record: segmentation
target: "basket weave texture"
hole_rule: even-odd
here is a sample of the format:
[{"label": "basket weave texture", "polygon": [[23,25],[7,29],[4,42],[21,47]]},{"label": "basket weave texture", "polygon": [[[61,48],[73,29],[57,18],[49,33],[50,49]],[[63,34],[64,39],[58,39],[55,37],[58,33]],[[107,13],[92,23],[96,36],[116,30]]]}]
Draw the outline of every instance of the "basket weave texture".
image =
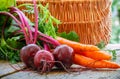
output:
[{"label": "basket weave texture", "polygon": [[[52,15],[58,19],[63,23],[59,25],[58,31],[61,32],[67,32],[74,31],[78,34],[80,38],[80,42],[86,44],[92,44],[94,45],[100,43],[102,41],[104,41],[106,45],[107,44],[109,43],[111,30],[111,0],[40,0],[43,5],[47,3],[49,3],[49,9]],[[19,5],[25,3],[32,3],[32,0],[17,0],[17,5]],[[30,20],[34,21],[34,16],[32,15],[26,14]],[[19,9],[26,9],[23,7]]]}]

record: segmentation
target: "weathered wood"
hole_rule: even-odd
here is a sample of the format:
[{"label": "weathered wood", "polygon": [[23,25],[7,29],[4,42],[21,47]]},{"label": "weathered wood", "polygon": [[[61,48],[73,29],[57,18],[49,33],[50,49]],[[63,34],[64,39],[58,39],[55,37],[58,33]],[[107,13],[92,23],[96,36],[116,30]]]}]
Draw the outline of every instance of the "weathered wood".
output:
[{"label": "weathered wood", "polygon": [[56,71],[48,73],[50,74],[45,74],[41,75],[38,73],[31,71],[21,71],[17,73],[11,75],[1,78],[2,79],[81,79],[79,78],[84,79],[120,79],[120,74],[119,76],[120,72],[120,71],[116,70],[117,71],[111,70],[85,70],[87,71],[82,71],[79,73],[73,73],[69,74],[65,72],[59,71],[61,72]]},{"label": "weathered wood", "polygon": [[0,77],[10,74],[11,74],[24,68],[24,65],[22,63],[12,64],[6,61],[0,61]]},{"label": "weathered wood", "polygon": [[[82,69],[81,67],[80,72],[65,73],[67,72],[60,70],[53,70],[50,72],[46,74],[41,75],[40,73],[35,71],[29,70],[25,70],[14,73],[3,77],[0,79],[120,79],[120,69],[114,70],[116,69],[110,69],[112,70],[108,69]],[[8,65],[10,64],[6,64],[5,62],[2,64],[0,64],[0,69],[4,71],[0,71],[0,74],[4,74],[3,73],[5,74],[5,71],[9,72],[8,71],[12,72],[10,71],[15,71],[14,69],[9,66]],[[106,45],[106,49],[111,49],[109,50],[118,49],[120,48],[120,45],[118,44],[114,45],[110,44],[107,46]],[[118,60],[114,61],[120,64],[120,51],[117,51],[117,59]],[[5,66],[6,67],[1,67],[1,66]]]}]

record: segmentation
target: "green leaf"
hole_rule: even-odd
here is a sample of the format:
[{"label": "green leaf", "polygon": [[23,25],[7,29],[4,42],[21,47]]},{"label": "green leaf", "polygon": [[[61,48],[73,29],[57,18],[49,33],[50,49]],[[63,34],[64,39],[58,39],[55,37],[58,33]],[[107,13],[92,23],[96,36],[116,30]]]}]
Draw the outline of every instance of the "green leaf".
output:
[{"label": "green leaf", "polygon": [[101,43],[96,44],[97,47],[101,49],[105,48],[105,45],[104,41],[99,42]]},{"label": "green leaf", "polygon": [[7,48],[4,48],[0,47],[0,59],[5,60],[12,61],[10,62],[15,63],[19,61],[20,61],[20,59],[19,50],[15,51],[17,50],[12,50],[6,47]]},{"label": "green leaf", "polygon": [[39,28],[38,26],[39,30],[39,31],[43,32],[43,33],[48,35],[49,36],[53,37],[54,39],[56,36],[56,30],[54,25],[57,25],[61,22],[59,20],[53,17],[48,9],[48,5],[49,7],[48,3],[46,6],[44,6],[41,4],[39,4],[38,7],[40,8],[39,17]]},{"label": "green leaf", "polygon": [[0,9],[1,11],[5,10],[5,12],[8,8],[9,7],[16,5],[15,4],[15,0],[0,0]]},{"label": "green leaf", "polygon": [[117,58],[117,55],[116,50],[106,50],[109,51],[112,55],[112,59],[114,62]]},{"label": "green leaf", "polygon": [[64,38],[74,41],[79,42],[79,37],[76,32],[72,31],[68,33],[65,32],[59,33],[57,35]]},{"label": "green leaf", "polygon": [[11,38],[8,38],[6,41],[7,45],[8,45],[13,48],[21,48],[23,45],[23,43],[19,41],[21,38],[20,34],[19,36],[15,36]]},{"label": "green leaf", "polygon": [[20,29],[20,28],[13,26],[11,26],[7,31],[8,33],[12,33]]},{"label": "green leaf", "polygon": [[116,60],[117,58],[116,50],[113,50],[112,53],[112,60]]}]

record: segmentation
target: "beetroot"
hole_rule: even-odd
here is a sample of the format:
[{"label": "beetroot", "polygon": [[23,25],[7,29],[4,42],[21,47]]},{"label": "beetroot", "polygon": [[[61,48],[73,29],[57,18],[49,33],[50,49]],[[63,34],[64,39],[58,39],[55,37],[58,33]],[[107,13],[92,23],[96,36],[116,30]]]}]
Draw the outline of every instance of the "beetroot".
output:
[{"label": "beetroot", "polygon": [[37,52],[34,58],[34,65],[36,66],[37,70],[41,71],[42,72],[50,71],[54,65],[54,59],[53,54],[46,50],[41,50]]},{"label": "beetroot", "polygon": [[28,44],[28,45],[23,47],[20,51],[20,57],[23,62],[24,62],[27,67],[31,67],[34,68],[34,57],[37,51],[39,51],[41,49],[38,45],[34,44]]},{"label": "beetroot", "polygon": [[[61,45],[57,47],[56,47],[53,52],[53,56],[54,55],[56,61],[60,61],[66,68],[71,68],[69,67],[73,64],[72,60],[73,62],[73,49],[70,47],[66,45]],[[55,63],[55,65],[59,68],[63,68],[63,66],[59,63]]]}]

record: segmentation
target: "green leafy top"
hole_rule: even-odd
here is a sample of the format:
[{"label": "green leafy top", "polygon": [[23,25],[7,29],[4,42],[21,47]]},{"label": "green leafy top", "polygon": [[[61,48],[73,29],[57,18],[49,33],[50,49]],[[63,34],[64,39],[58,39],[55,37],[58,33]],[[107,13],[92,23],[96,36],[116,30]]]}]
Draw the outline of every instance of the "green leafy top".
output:
[{"label": "green leafy top", "polygon": [[96,44],[97,47],[101,49],[105,48],[105,45],[104,41],[99,42],[101,43]]},{"label": "green leafy top", "polygon": [[[48,9],[49,4],[46,4],[46,6],[43,6],[40,2],[37,6],[39,9],[39,17],[38,28],[40,32],[41,30],[41,32],[50,36],[54,38],[56,37],[56,31],[55,27],[58,27],[58,24],[62,23],[60,22],[61,21],[52,16],[49,10]],[[18,6],[19,7],[25,6],[26,8],[27,9],[22,11],[24,12],[28,12],[26,13],[33,14],[34,13],[34,9],[32,5],[34,4],[23,4]]]},{"label": "green leafy top", "polygon": [[72,31],[68,33],[65,32],[59,33],[57,35],[70,40],[79,42],[79,37],[76,32]]},{"label": "green leafy top", "polygon": [[0,11],[4,11],[9,10],[7,8],[11,6],[14,6],[15,4],[15,0],[0,0]]},{"label": "green leafy top", "polygon": [[112,56],[112,60],[115,61],[117,58],[116,50],[104,49],[106,45],[105,45],[104,41],[101,41],[101,42],[96,45],[96,46],[102,50],[108,51]]},{"label": "green leafy top", "polygon": [[56,37],[56,33],[55,26],[56,25],[60,24],[60,21],[52,16],[50,13],[50,11],[48,9],[48,3],[44,8],[43,5],[39,4],[38,6],[40,7],[39,20],[39,30],[43,32],[43,33],[53,37],[54,39]]}]

